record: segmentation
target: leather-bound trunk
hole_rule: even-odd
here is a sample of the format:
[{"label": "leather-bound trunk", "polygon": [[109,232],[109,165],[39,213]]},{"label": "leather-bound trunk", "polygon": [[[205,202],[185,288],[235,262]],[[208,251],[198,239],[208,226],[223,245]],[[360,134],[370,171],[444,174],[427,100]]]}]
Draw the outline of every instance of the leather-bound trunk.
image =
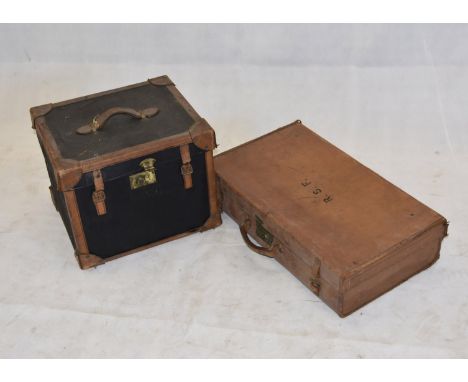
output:
[{"label": "leather-bound trunk", "polygon": [[64,222],[80,266],[85,269],[129,253],[192,233],[216,227],[221,223],[217,200],[212,150],[216,147],[214,130],[196,113],[166,75],[137,84],[68,101],[31,108],[31,116],[45,159],[51,183],[50,190],[53,202]]},{"label": "leather-bound trunk", "polygon": [[[249,248],[262,255],[273,257],[341,316],[346,316],[431,265],[438,259],[442,240],[447,235],[447,223],[446,219],[367,168],[296,121],[271,133],[216,156],[215,163],[220,201],[223,210],[239,224],[241,234]],[[258,243],[251,242],[249,235]]]}]

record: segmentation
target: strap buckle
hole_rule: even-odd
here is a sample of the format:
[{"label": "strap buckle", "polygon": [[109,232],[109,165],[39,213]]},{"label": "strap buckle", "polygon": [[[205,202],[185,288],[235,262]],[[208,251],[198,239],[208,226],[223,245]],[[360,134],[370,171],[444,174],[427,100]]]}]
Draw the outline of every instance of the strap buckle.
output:
[{"label": "strap buckle", "polygon": [[104,202],[106,198],[106,196],[104,190],[93,191],[92,197],[93,201],[95,204]]},{"label": "strap buckle", "polygon": [[181,174],[184,176],[191,175],[193,172],[193,168],[191,164],[192,163],[186,163],[181,166]]},{"label": "strap buckle", "polygon": [[105,204],[106,195],[104,189],[104,183],[100,169],[93,172],[93,177],[95,190],[93,191],[92,198],[94,204],[96,208],[97,215],[101,216],[107,214],[106,202]]}]

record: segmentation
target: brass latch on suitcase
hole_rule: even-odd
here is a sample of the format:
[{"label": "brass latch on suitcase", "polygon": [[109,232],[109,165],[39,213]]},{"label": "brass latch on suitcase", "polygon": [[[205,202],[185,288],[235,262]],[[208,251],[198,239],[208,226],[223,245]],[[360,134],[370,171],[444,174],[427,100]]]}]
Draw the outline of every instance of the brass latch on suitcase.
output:
[{"label": "brass latch on suitcase", "polygon": [[157,179],[156,178],[156,173],[154,165],[156,161],[154,158],[147,158],[140,162],[139,166],[140,165],[145,171],[132,175],[129,177],[131,189],[133,190],[147,185],[156,183]]},{"label": "brass latch on suitcase", "polygon": [[255,216],[256,222],[256,233],[258,237],[266,243],[271,246],[272,245],[274,240],[274,236],[265,228],[262,220],[257,216]]}]

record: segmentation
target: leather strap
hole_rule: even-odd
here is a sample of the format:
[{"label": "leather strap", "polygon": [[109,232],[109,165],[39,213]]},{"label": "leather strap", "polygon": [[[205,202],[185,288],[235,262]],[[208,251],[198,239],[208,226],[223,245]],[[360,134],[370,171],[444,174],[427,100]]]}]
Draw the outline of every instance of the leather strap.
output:
[{"label": "leather strap", "polygon": [[92,198],[96,208],[97,214],[100,216],[106,214],[107,210],[105,201],[106,197],[104,190],[104,183],[101,172],[100,170],[94,170],[93,173],[94,182],[95,190],[92,195]]},{"label": "leather strap", "polygon": [[185,144],[180,146],[180,152],[182,161],[181,172],[184,182],[184,187],[185,189],[189,189],[193,187],[192,177],[193,169],[191,163],[191,158],[190,154],[189,145]]},{"label": "leather strap", "polygon": [[250,219],[246,219],[243,225],[240,226],[240,231],[243,239],[247,246],[253,251],[263,256],[269,257],[270,258],[274,258],[275,254],[274,253],[274,247],[276,246],[265,247],[259,246],[253,243],[250,239],[248,235],[248,232],[250,228],[251,224]]},{"label": "leather strap", "polygon": [[143,119],[152,117],[156,115],[160,110],[156,107],[151,107],[146,109],[140,110],[136,110],[131,108],[119,107],[113,107],[95,116],[89,124],[79,127],[76,131],[77,134],[86,135],[95,132],[99,129],[102,128],[106,121],[115,115],[120,114],[126,114],[139,119]]}]

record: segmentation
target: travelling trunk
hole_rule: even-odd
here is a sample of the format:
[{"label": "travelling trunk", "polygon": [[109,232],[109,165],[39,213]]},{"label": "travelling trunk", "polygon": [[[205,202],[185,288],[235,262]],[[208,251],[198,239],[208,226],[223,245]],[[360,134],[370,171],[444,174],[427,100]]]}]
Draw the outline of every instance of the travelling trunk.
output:
[{"label": "travelling trunk", "polygon": [[213,228],[221,224],[217,202],[212,150],[216,147],[215,133],[205,120],[196,113],[166,75],[133,85],[68,101],[31,108],[31,116],[45,159],[51,183],[50,190],[53,202],[64,222],[81,268],[86,269],[123,255],[195,232]]},{"label": "travelling trunk", "polygon": [[[341,316],[346,316],[431,265],[438,259],[442,240],[447,235],[447,222],[445,218],[390,183],[305,127],[299,120],[273,132],[216,156],[214,160],[221,208],[239,224],[240,232],[248,247],[259,254],[274,258]],[[249,235],[258,243],[251,242]],[[409,305],[413,297],[408,297]]]}]

